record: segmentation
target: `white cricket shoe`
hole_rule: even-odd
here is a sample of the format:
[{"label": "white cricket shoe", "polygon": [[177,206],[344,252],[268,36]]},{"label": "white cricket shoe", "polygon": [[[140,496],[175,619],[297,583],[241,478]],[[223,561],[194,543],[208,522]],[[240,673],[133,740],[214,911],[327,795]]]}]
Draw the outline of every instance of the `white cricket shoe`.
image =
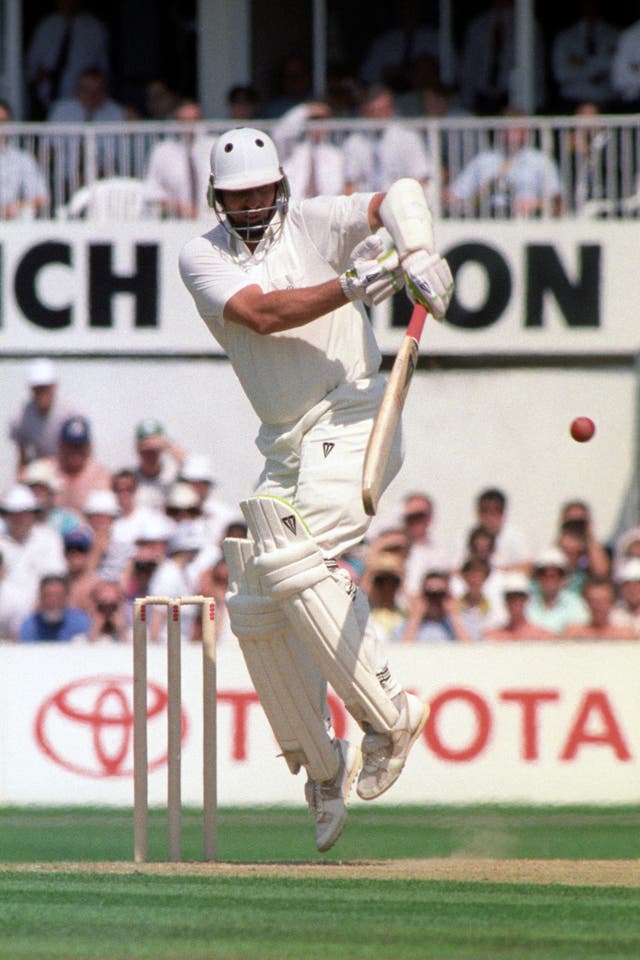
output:
[{"label": "white cricket shoe", "polygon": [[361,753],[359,748],[345,740],[335,739],[334,745],[339,756],[339,767],[335,777],[329,781],[316,781],[309,779],[305,786],[305,796],[310,811],[316,818],[316,841],[317,849],[322,852],[329,850],[339,838],[344,828],[347,818],[346,804],[348,796],[360,766]]},{"label": "white cricket shoe", "polygon": [[362,742],[363,763],[357,786],[357,795],[364,800],[370,800],[376,798],[390,788],[395,782],[404,768],[410,749],[424,728],[429,714],[429,705],[412,694],[401,692],[399,708],[400,714],[391,734],[381,733],[371,730],[366,732]]}]

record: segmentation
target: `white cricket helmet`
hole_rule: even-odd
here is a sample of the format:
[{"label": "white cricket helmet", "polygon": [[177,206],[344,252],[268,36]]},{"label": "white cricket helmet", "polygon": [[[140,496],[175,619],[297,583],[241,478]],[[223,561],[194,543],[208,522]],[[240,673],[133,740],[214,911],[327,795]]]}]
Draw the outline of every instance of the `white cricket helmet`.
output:
[{"label": "white cricket helmet", "polygon": [[234,190],[247,189],[281,181],[283,174],[275,145],[270,137],[262,131],[251,128],[237,128],[221,135],[213,146],[210,159],[213,189]]},{"label": "white cricket helmet", "polygon": [[[222,134],[213,146],[210,157],[211,171],[208,195],[208,201],[222,224],[229,230],[235,233],[245,242],[257,242],[264,236],[275,214],[279,212],[279,220],[271,231],[271,239],[275,238],[281,226],[288,207],[289,193],[288,181],[280,164],[276,147],[271,138],[265,132],[251,128],[236,128]],[[232,220],[225,209],[220,191],[238,191],[271,185],[276,185],[275,201],[267,207],[243,211],[234,211]],[[243,224],[243,214],[248,217]]]}]

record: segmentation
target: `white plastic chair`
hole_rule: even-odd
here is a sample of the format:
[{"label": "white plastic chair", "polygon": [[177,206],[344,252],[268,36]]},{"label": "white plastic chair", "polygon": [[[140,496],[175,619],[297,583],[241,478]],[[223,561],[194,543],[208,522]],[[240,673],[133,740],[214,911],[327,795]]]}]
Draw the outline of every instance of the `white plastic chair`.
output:
[{"label": "white plastic chair", "polygon": [[155,205],[148,201],[145,183],[140,179],[122,176],[102,179],[78,190],[71,198],[68,204],[58,208],[56,215],[58,219],[87,219],[105,221],[131,221],[156,218]]}]

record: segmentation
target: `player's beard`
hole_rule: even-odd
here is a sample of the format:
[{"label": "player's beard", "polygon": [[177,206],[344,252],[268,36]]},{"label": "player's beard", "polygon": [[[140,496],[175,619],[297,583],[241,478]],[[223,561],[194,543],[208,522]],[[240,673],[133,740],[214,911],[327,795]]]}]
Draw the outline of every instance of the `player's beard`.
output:
[{"label": "player's beard", "polygon": [[265,232],[277,210],[277,202],[267,207],[249,210],[236,211],[232,213],[227,212],[227,218],[233,230],[244,242],[253,243],[259,242],[263,237]]}]

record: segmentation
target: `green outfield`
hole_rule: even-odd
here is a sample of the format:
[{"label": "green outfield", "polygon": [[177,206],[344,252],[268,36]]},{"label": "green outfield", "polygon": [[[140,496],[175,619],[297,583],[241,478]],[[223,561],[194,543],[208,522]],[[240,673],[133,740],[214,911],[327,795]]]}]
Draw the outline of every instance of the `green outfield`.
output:
[{"label": "green outfield", "polygon": [[[330,854],[318,855],[313,844],[313,827],[304,810],[275,808],[219,811],[219,864],[165,865],[165,816],[153,811],[150,833],[152,866],[132,866],[132,811],[96,808],[0,808],[0,958],[115,960],[122,958],[245,960],[450,960],[457,957],[472,960],[613,960],[640,957],[640,808],[392,807],[353,807],[346,832]],[[185,811],[184,854],[189,862],[200,857],[200,819],[197,811]]]}]

